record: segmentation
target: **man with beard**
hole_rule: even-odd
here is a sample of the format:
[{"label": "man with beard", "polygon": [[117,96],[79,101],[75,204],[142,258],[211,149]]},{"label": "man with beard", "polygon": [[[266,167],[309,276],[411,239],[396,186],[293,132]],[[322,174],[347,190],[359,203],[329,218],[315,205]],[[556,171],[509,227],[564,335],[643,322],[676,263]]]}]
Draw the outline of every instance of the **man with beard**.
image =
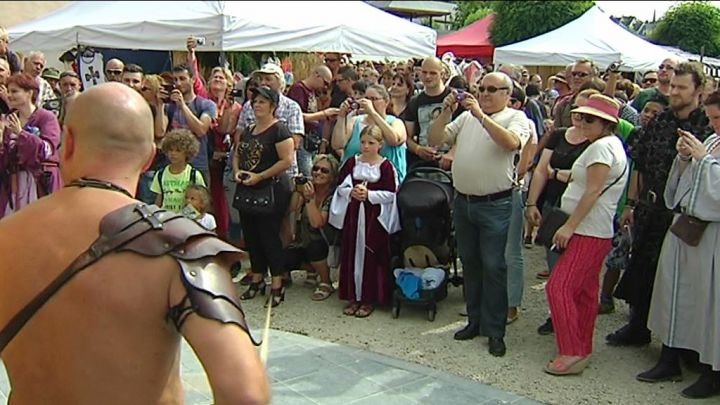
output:
[{"label": "man with beard", "polygon": [[631,260],[615,292],[615,296],[630,303],[631,311],[629,323],[606,337],[608,344],[616,346],[643,345],[650,343],[650,333],[647,324],[650,303],[658,260],[663,239],[672,221],[673,212],[666,208],[663,193],[671,165],[677,153],[675,148],[678,128],[690,132],[702,140],[711,133],[706,115],[700,105],[699,98],[704,86],[705,78],[702,67],[692,63],[680,63],[674,70],[674,75],[670,83],[670,107],[657,115],[646,128],[640,130],[630,148],[630,154],[636,165],[631,178],[626,209],[621,220],[621,225],[629,224],[633,226],[634,237]]}]

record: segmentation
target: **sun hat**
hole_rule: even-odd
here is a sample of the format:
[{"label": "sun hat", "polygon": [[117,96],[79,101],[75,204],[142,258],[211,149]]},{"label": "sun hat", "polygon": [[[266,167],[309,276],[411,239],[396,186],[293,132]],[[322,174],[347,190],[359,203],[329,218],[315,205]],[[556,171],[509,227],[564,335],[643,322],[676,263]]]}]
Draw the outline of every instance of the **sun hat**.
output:
[{"label": "sun hat", "polygon": [[277,76],[279,78],[284,78],[284,73],[281,67],[278,65],[271,63],[266,63],[259,69],[253,72],[253,74],[258,73],[269,74],[273,74]]},{"label": "sun hat", "polygon": [[554,75],[549,78],[550,79],[561,82],[567,84],[568,84],[567,80],[565,76],[565,73],[561,71]]},{"label": "sun hat", "polygon": [[613,99],[601,94],[594,94],[589,97],[586,105],[572,110],[571,113],[579,113],[592,115],[617,124],[619,120],[619,110],[620,106],[618,102]]}]

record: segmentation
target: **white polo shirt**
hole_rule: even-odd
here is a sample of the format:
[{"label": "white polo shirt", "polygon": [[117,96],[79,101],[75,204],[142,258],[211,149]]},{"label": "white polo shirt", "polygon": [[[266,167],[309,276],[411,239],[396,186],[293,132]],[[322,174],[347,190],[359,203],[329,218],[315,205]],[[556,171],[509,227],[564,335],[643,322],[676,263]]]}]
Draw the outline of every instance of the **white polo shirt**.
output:
[{"label": "white polo shirt", "polygon": [[[515,173],[514,160],[519,151],[509,151],[503,148],[494,141],[478,119],[472,115],[469,111],[465,111],[445,127],[445,131],[449,144],[456,144],[454,161],[452,167],[452,171],[454,186],[457,191],[464,194],[481,196],[500,192],[513,188]],[[488,117],[520,138],[520,151],[529,139],[527,118],[523,111],[506,108]]]}]

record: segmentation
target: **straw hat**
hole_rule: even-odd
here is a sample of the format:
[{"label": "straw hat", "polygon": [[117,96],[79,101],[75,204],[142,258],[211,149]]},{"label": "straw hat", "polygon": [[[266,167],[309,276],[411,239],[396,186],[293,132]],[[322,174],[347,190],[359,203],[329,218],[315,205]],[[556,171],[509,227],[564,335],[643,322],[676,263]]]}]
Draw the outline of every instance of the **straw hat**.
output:
[{"label": "straw hat", "polygon": [[567,84],[568,84],[567,80],[565,76],[565,73],[561,71],[554,75],[549,78],[550,79],[561,82]]},{"label": "straw hat", "polygon": [[613,123],[618,123],[619,119],[619,112],[620,104],[613,99],[601,94],[594,94],[589,97],[586,105],[572,110],[571,113],[581,113],[595,116]]}]

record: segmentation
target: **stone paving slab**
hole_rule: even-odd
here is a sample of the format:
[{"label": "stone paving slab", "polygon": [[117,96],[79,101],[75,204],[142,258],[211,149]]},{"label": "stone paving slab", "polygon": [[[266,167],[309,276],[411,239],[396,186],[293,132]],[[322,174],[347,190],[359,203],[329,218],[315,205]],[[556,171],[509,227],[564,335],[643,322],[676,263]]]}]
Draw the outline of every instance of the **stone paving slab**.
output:
[{"label": "stone paving slab", "polygon": [[[279,405],[333,405],[337,404],[368,405],[467,404],[502,404],[531,405],[540,403],[480,383],[426,367],[355,348],[327,342],[300,335],[279,331],[272,331],[270,337],[270,352],[268,362],[268,373],[272,383],[272,403]],[[212,393],[201,365],[188,344],[183,342],[181,362],[186,403],[190,405],[203,405],[212,404]],[[6,404],[9,385],[4,368],[0,362],[0,404]]]}]

